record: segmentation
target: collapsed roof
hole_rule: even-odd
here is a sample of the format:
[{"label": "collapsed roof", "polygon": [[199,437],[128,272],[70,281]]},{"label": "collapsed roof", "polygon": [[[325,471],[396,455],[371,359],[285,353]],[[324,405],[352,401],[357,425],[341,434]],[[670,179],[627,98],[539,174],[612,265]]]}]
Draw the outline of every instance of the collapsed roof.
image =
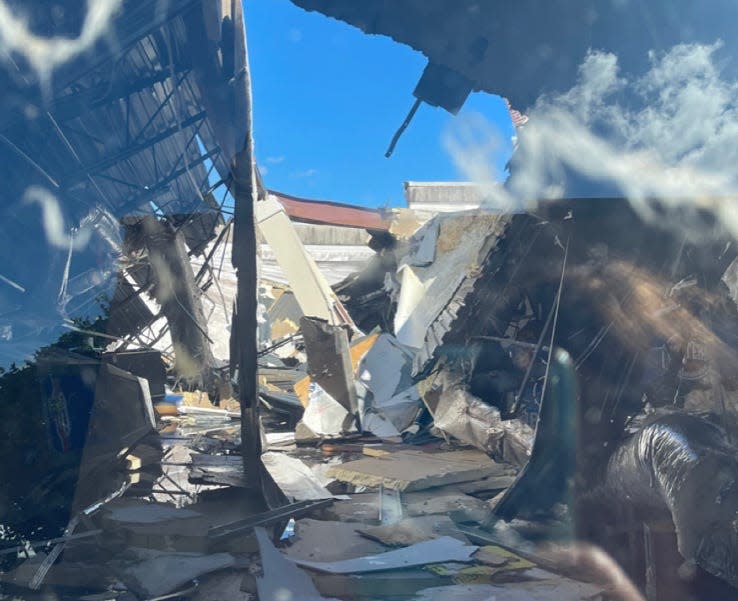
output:
[{"label": "collapsed roof", "polygon": [[[133,297],[128,281],[116,282],[114,265],[129,248],[125,228],[147,216],[164,217],[183,237],[191,254],[201,254],[223,219],[222,207],[234,157],[245,145],[248,123],[248,82],[245,60],[245,43],[240,2],[212,3],[182,0],[163,3],[143,0],[110,0],[85,7],[85,3],[51,0],[29,14],[27,28],[11,14],[3,14],[0,34],[10,51],[0,67],[0,82],[3,88],[0,142],[4,159],[0,168],[5,198],[2,211],[0,255],[3,279],[0,303],[5,334],[0,356],[5,367],[58,338],[61,321],[93,320],[102,314],[97,299],[101,293],[120,304]],[[137,302],[127,316],[132,327],[139,327],[150,318]],[[31,266],[49,265],[49,275],[41,276]],[[117,324],[111,334],[118,337],[124,333]]]},{"label": "collapsed roof", "polygon": [[[350,0],[292,0],[296,5],[346,22],[369,34],[386,35],[423,53],[431,66],[415,93],[420,98],[436,96],[441,102],[430,102],[449,109],[473,89],[506,96],[517,109],[529,108],[542,93],[564,92],[574,85],[579,66],[590,49],[617,53],[624,71],[638,73],[648,68],[649,51],[662,52],[678,43],[724,43],[724,68],[737,71],[734,30],[738,6],[729,0],[712,0],[697,3],[689,0],[661,0],[645,3],[632,0],[572,2],[557,0],[543,3],[526,0],[497,2],[428,0],[367,0],[361,3]],[[451,106],[444,106],[443,98],[451,100]]]}]

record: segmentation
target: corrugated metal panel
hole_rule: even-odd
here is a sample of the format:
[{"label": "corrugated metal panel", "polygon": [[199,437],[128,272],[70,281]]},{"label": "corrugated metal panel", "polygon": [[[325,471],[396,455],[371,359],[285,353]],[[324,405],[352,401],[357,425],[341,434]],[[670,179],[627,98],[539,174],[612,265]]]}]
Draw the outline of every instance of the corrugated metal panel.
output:
[{"label": "corrugated metal panel", "polygon": [[447,335],[453,331],[462,308],[466,305],[466,299],[472,294],[478,281],[485,272],[484,267],[487,263],[491,254],[495,249],[500,239],[504,237],[510,219],[501,216],[492,227],[476,253],[472,256],[465,257],[467,266],[465,274],[455,289],[448,295],[448,300],[432,322],[429,327],[422,345],[415,355],[413,363],[413,375],[421,373],[434,357],[437,351],[447,340]]},{"label": "corrugated metal panel", "polygon": [[469,182],[415,182],[409,181],[404,183],[404,190],[407,206],[411,209],[424,211],[447,212],[470,210],[480,207],[484,200],[484,192],[479,186]]},{"label": "corrugated metal panel", "polygon": [[336,225],[382,231],[389,231],[390,221],[383,216],[382,212],[378,210],[327,201],[308,200],[284,194],[280,192],[270,191],[272,195],[276,196],[291,219],[298,221]]}]

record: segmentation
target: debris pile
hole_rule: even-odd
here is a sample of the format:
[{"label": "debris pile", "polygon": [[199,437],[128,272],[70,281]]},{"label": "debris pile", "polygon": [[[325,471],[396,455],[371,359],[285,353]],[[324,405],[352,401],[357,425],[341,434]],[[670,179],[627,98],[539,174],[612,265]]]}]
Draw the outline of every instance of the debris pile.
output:
[{"label": "debris pile", "polygon": [[[531,598],[612,598],[612,581],[568,568],[539,550],[540,541],[590,540],[606,548],[641,586],[667,587],[679,555],[694,566],[693,586],[733,586],[733,539],[725,533],[734,511],[732,482],[738,481],[732,438],[736,426],[731,372],[738,310],[730,287],[736,263],[729,237],[717,229],[693,242],[640,220],[623,200],[550,202],[537,213],[501,214],[479,210],[442,214],[395,235],[391,218],[378,253],[357,273],[330,287],[296,235],[281,263],[300,253],[305,270],[281,283],[263,275],[258,377],[261,432],[260,473],[253,473],[243,452],[240,405],[233,397],[182,390],[176,367],[155,351],[120,351],[85,361],[100,368],[100,385],[113,375],[133,387],[113,386],[128,402],[137,388],[138,430],[131,421],[116,439],[127,443],[123,452],[109,458],[92,422],[78,444],[83,451],[73,484],[78,498],[67,507],[67,527],[48,541],[22,536],[4,550],[7,568],[1,579],[14,590],[34,590],[64,582],[79,594],[148,599],[172,595],[196,598],[225,586],[236,596],[270,599],[277,589],[310,599],[352,598],[471,599],[524,593]],[[83,364],[67,355],[38,363],[50,375],[47,407],[71,392]],[[674,550],[654,573],[644,539]],[[117,461],[114,493],[98,475]],[[272,197],[270,218],[294,226]],[[94,420],[119,420],[98,407]],[[219,283],[224,295],[233,289],[226,274]],[[698,508],[716,503],[708,518]]]},{"label": "debris pile", "polygon": [[[362,333],[335,294],[323,295],[324,317],[306,315],[304,307],[317,300],[297,292],[303,280],[283,287],[277,300],[265,310],[267,333],[260,344],[258,377],[262,420],[262,474],[250,473],[242,452],[240,407],[232,399],[183,390],[176,368],[155,351],[114,352],[101,371],[116,370],[144,391],[133,406],[130,390],[116,385],[120,401],[144,415],[145,429],[122,433],[114,441],[128,441],[123,451],[109,459],[96,445],[102,426],[90,424],[78,444],[84,448],[72,487],[89,493],[68,506],[63,531],[42,541],[21,533],[3,549],[6,568],[0,576],[7,590],[25,594],[63,585],[73,595],[151,599],[169,595],[194,598],[227,588],[235,596],[269,598],[275,588],[314,598],[373,597],[434,598],[468,589],[476,595],[504,592],[511,584],[545,595],[563,591],[583,597],[597,595],[603,586],[570,580],[548,563],[523,558],[525,543],[517,534],[483,531],[500,494],[510,487],[531,448],[533,429],[518,419],[503,419],[501,411],[472,396],[462,375],[434,358],[417,359],[425,343],[412,312],[394,320],[404,328],[401,335],[379,328]],[[456,278],[456,289],[467,276],[476,279],[483,246],[492,244],[480,232],[464,251],[457,248],[460,232],[455,218],[468,225],[469,216],[447,218],[410,239],[397,241],[382,252],[396,254],[399,271],[381,273],[381,306],[425,304],[426,328],[453,293],[442,296],[429,271],[436,258],[463,267],[466,255],[475,272]],[[98,473],[88,465],[116,474],[117,489],[107,495]],[[68,380],[45,393],[58,400],[72,392]],[[77,364],[71,354],[58,361],[69,371]],[[307,287],[326,291],[318,273]],[[424,300],[423,285],[429,286],[436,303]],[[416,273],[404,290],[402,272]],[[120,410],[97,420],[121,420]],[[346,291],[352,288],[346,281],[336,287]],[[262,289],[278,287],[264,279]],[[477,407],[470,414],[460,403]],[[279,551],[271,541],[281,539]]]},{"label": "debris pile", "polygon": [[[676,559],[654,572],[645,551],[655,518],[669,524],[674,554],[696,566],[695,576],[682,587],[716,586],[724,594],[738,584],[729,567],[735,560],[733,537],[715,534],[728,526],[727,514],[736,509],[730,491],[738,470],[732,459],[736,422],[732,372],[736,363],[736,296],[730,287],[736,263],[733,238],[708,219],[693,224],[693,235],[685,236],[677,215],[667,215],[663,224],[644,222],[623,199],[548,202],[534,213],[502,214],[477,210],[438,215],[383,248],[384,260],[371,262],[364,271],[335,286],[342,302],[375,327],[365,336],[351,327],[334,328],[333,337],[348,342],[321,348],[319,366],[310,363],[315,334],[308,334],[306,374],[293,388],[305,410],[297,431],[301,444],[372,434],[383,444],[423,445],[440,439],[451,448],[473,447],[519,475],[472,521],[527,541],[562,536],[556,522],[610,552],[638,585],[668,587],[679,566]],[[328,475],[350,485],[409,491],[424,474],[425,451],[396,450],[379,461],[365,458],[329,469]],[[705,471],[668,465],[671,452],[698,457]],[[413,480],[394,473],[394,462],[406,457]],[[450,454],[442,456],[451,471],[464,474]],[[602,527],[601,515],[626,531]],[[703,517],[706,501],[718,504],[708,517]],[[663,454],[664,462],[644,471],[643,467]],[[367,319],[370,305],[377,309],[374,320]],[[309,319],[302,317],[301,330],[305,334]],[[662,492],[653,489],[654,478],[661,482]],[[696,483],[697,473],[712,483]],[[669,419],[685,425],[672,429]]]}]

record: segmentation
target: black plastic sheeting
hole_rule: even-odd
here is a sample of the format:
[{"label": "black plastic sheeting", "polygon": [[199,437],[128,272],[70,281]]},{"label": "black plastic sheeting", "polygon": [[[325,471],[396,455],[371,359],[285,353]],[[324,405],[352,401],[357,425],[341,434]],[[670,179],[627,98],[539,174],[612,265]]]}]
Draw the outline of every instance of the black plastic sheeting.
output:
[{"label": "black plastic sheeting", "polygon": [[613,504],[631,504],[639,514],[657,516],[669,511],[675,525],[680,553],[686,559],[693,559],[700,568],[738,587],[738,449],[730,443],[725,431],[701,417],[683,413],[673,413],[653,419],[617,449],[609,461],[604,488],[599,492]]}]

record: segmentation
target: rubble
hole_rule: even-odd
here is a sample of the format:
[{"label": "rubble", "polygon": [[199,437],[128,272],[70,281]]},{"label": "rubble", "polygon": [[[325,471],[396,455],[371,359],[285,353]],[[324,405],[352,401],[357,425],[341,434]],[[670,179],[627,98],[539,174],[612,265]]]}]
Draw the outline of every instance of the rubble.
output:
[{"label": "rubble", "polygon": [[[571,525],[570,471],[562,469],[575,445],[570,362],[542,340],[553,324],[555,336],[569,336],[573,311],[561,302],[557,321],[545,317],[555,314],[561,291],[581,284],[582,252],[573,244],[561,270],[562,257],[550,251],[562,223],[554,219],[540,227],[534,242],[556,259],[560,268],[511,280],[505,298],[494,299],[495,317],[482,319],[482,306],[501,288],[497,281],[527,269],[519,255],[524,235],[535,221],[529,215],[447,215],[429,220],[407,247],[393,247],[400,265],[396,288],[382,288],[382,294],[401,307],[406,277],[417,306],[388,330],[376,330],[365,336],[349,327],[301,314],[278,357],[273,349],[281,341],[266,335],[258,381],[262,432],[259,462],[281,500],[271,505],[250,494],[255,482],[240,452],[240,405],[224,397],[214,406],[206,393],[186,393],[161,434],[165,454],[129,451],[126,468],[151,483],[157,502],[145,497],[137,483],[129,496],[103,505],[94,521],[104,534],[107,562],[130,592],[146,597],[188,588],[193,578],[211,573],[242,574],[244,588],[265,596],[276,587],[298,588],[316,598],[341,598],[347,589],[370,595],[379,589],[410,598],[446,594],[469,598],[478,593],[512,596],[521,591],[540,599],[562,594],[593,597],[603,589],[597,584],[576,583],[550,571],[554,565],[525,553],[531,542],[552,528],[566,530]],[[102,543],[94,534],[67,543],[76,562]],[[445,263],[456,265],[451,290],[440,295],[435,270],[447,277]],[[179,566],[176,578],[161,580],[151,577],[163,566]],[[264,571],[255,581],[245,570],[259,553]],[[579,355],[590,361],[603,349],[582,345]],[[295,580],[275,581],[274,566]],[[248,505],[230,505],[240,495],[250,497]],[[164,475],[147,476],[150,467],[159,467]],[[53,566],[64,571],[69,558]],[[274,548],[265,538],[282,541]],[[507,546],[488,546],[491,539]]]}]

